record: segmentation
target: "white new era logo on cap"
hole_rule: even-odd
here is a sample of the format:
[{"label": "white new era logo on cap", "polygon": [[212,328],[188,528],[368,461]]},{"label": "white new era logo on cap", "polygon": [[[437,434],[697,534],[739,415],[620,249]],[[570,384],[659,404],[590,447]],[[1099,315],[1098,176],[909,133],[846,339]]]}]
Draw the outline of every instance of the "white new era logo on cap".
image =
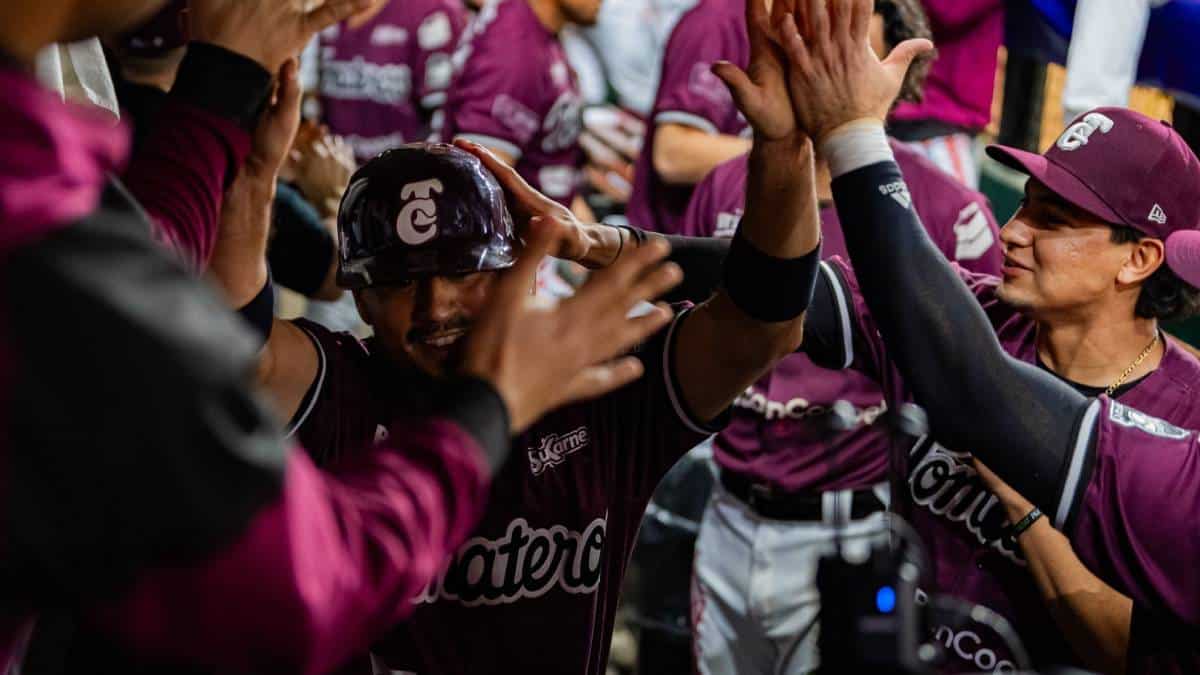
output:
[{"label": "white new era logo on cap", "polygon": [[1167,221],[1167,216],[1161,207],[1156,203],[1153,207],[1148,216],[1148,220],[1156,223],[1165,225]]}]

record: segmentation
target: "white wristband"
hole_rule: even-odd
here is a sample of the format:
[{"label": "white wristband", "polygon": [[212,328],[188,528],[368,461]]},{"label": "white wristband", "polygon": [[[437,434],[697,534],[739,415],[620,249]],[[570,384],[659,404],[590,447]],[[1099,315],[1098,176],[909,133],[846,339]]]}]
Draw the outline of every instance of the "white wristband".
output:
[{"label": "white wristband", "polygon": [[818,148],[820,156],[828,163],[832,178],[836,178],[869,165],[895,159],[882,123],[877,120],[871,119],[849,123],[836,129],[821,140]]}]

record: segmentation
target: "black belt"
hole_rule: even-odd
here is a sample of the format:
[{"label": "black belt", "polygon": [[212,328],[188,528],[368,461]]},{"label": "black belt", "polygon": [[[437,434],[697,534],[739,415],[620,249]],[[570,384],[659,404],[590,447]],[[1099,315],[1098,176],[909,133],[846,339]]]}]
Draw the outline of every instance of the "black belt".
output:
[{"label": "black belt", "polygon": [[[757,514],[765,518],[776,520],[823,521],[822,497],[821,493],[783,491],[740,474],[723,470],[720,474],[720,481],[725,490],[744,503]],[[885,505],[870,488],[853,491],[851,503],[851,519],[859,520],[886,509]]]}]

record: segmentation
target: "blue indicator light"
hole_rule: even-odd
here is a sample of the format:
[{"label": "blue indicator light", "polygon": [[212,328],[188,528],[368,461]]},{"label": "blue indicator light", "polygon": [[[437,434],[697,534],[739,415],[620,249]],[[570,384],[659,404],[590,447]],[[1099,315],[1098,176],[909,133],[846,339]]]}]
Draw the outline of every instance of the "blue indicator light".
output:
[{"label": "blue indicator light", "polygon": [[882,586],[877,592],[875,598],[877,609],[882,613],[890,613],[895,609],[896,601],[896,597],[894,589],[889,586]]}]

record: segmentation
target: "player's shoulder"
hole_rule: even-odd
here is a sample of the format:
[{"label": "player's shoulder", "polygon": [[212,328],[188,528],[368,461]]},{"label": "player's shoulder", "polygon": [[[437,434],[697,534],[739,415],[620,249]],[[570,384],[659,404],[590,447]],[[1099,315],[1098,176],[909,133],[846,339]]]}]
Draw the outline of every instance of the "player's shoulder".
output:
[{"label": "player's shoulder", "polygon": [[1147,380],[1153,380],[1152,387],[1138,387],[1130,394],[1135,394],[1144,389],[1153,397],[1155,410],[1173,422],[1189,428],[1200,428],[1200,359],[1173,338],[1167,337],[1165,341],[1163,357],[1159,365]]},{"label": "player's shoulder", "polygon": [[323,367],[337,367],[352,364],[365,364],[370,357],[368,344],[351,333],[332,330],[316,322],[302,318],[290,320],[292,325],[301,331],[307,338],[311,340],[316,348]]}]

